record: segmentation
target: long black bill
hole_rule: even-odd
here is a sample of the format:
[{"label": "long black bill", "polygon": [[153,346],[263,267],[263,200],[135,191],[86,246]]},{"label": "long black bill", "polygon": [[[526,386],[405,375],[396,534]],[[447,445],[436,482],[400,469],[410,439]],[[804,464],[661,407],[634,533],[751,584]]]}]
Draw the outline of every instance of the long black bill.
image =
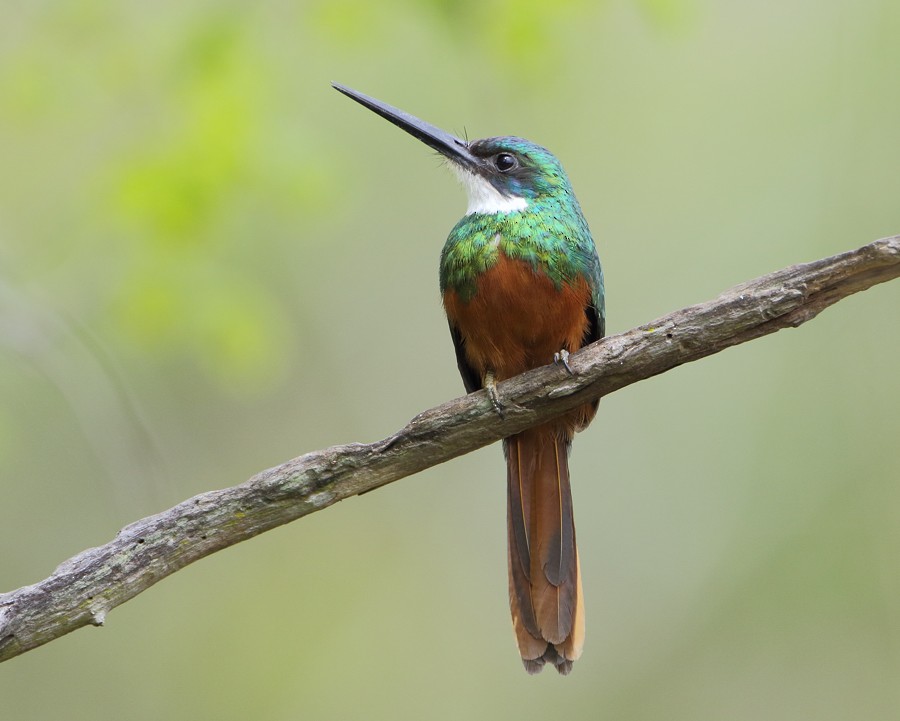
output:
[{"label": "long black bill", "polygon": [[474,169],[477,165],[477,159],[468,150],[468,143],[412,115],[338,83],[331,83],[334,88],[387,120],[423,142],[449,159],[468,169]]}]

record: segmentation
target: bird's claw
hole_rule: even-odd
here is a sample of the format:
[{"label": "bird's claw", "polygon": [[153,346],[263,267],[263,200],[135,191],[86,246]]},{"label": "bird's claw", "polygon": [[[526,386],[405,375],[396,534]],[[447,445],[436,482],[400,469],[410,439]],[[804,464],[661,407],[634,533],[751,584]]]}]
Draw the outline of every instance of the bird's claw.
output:
[{"label": "bird's claw", "polygon": [[500,401],[493,372],[489,372],[485,374],[483,385],[489,396],[492,406],[501,419],[505,419],[505,413],[502,405]]},{"label": "bird's claw", "polygon": [[575,375],[574,372],[568,362],[570,354],[566,349],[561,349],[559,352],[555,353],[553,359],[554,363],[563,365],[567,372],[571,375]]}]

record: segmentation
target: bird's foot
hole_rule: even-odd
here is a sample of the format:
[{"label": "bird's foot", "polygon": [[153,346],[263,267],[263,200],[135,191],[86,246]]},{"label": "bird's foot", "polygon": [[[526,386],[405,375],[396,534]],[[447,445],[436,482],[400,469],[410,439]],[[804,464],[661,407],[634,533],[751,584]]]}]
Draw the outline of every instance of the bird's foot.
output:
[{"label": "bird's foot", "polygon": [[483,381],[484,388],[487,392],[492,405],[495,411],[500,417],[501,419],[505,419],[505,412],[499,398],[494,374],[492,371],[488,371],[485,375]]},{"label": "bird's foot", "polygon": [[575,375],[568,362],[570,354],[567,350],[563,348],[559,352],[555,353],[553,359],[554,363],[563,365],[567,372],[571,375]]}]

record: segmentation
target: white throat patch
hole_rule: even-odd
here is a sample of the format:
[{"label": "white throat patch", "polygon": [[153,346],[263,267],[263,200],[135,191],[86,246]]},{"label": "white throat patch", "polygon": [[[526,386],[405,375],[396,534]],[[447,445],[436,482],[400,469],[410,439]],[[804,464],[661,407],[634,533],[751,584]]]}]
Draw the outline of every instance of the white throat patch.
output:
[{"label": "white throat patch", "polygon": [[490,183],[480,176],[455,165],[451,164],[453,168],[466,190],[468,199],[467,215],[477,213],[485,214],[508,213],[524,210],[529,205],[525,198],[518,196],[507,196],[502,194]]}]

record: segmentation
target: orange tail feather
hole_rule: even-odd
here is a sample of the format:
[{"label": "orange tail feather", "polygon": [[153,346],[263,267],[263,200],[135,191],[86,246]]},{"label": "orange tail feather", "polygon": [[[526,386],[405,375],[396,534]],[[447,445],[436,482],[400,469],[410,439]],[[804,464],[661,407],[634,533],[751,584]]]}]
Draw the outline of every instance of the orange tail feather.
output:
[{"label": "orange tail feather", "polygon": [[568,448],[572,438],[564,426],[550,425],[527,430],[504,441],[508,474],[508,554],[510,605],[517,642],[526,670],[537,674],[548,661],[562,674],[567,674],[581,654],[584,638],[584,612],[568,468]]}]

